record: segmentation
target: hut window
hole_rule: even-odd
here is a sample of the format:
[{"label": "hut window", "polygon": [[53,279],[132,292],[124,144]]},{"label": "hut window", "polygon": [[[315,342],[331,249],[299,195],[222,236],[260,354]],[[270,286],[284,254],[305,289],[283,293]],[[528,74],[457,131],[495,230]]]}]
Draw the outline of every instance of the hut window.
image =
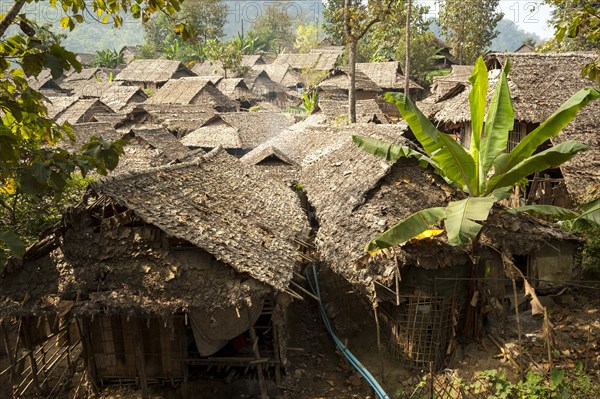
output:
[{"label": "hut window", "polygon": [[523,123],[518,123],[518,121],[515,125],[513,130],[509,132],[509,136],[507,144],[507,152],[511,152],[525,137],[527,133],[527,125]]}]

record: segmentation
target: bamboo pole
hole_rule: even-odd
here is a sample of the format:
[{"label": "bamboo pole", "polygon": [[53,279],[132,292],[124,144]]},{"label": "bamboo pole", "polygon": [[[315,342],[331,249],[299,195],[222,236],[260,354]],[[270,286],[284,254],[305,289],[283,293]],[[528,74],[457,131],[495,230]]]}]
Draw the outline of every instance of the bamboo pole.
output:
[{"label": "bamboo pole", "polygon": [[143,337],[141,333],[141,326],[142,320],[137,322],[133,321],[133,337],[135,350],[136,362],[137,371],[138,371],[139,380],[142,392],[142,399],[149,399],[149,393],[145,367],[145,361],[143,349]]},{"label": "bamboo pole", "polygon": [[[250,311],[249,307],[247,307],[247,314],[249,326],[249,330],[252,342],[252,349],[255,357],[257,361],[261,360],[260,354],[258,346],[258,339],[254,327],[252,323]],[[261,394],[261,399],[268,399],[268,394],[265,380],[263,372],[262,364],[258,363],[255,366],[258,374],[259,386]]]},{"label": "bamboo pole", "polygon": [[11,376],[10,381],[11,385],[15,383],[15,377],[16,379],[15,371],[16,365],[11,346],[10,341],[4,319],[0,320],[0,328],[2,331],[3,338],[8,357],[11,364]]}]

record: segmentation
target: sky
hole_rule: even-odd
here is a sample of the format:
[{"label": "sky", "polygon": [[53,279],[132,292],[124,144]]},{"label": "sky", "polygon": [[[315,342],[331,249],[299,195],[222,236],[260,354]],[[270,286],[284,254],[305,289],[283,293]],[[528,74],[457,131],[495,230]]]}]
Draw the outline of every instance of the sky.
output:
[{"label": "sky", "polygon": [[[506,18],[513,21],[522,29],[527,32],[535,33],[544,39],[548,39],[553,36],[553,28],[548,26],[547,22],[550,18],[551,7],[540,0],[499,0],[499,8],[504,14]],[[435,0],[414,0],[414,3],[424,4],[430,7],[429,17],[437,17],[439,6]]]}]

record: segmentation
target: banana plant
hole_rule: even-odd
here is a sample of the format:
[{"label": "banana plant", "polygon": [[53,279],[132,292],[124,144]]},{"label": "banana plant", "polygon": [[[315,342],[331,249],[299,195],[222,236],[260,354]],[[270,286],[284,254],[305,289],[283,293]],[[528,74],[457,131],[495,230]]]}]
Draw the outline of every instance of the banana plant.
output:
[{"label": "banana plant", "polygon": [[422,163],[430,165],[447,182],[465,194],[463,199],[451,201],[444,207],[424,209],[402,220],[378,237],[366,244],[366,251],[373,252],[404,243],[443,222],[449,243],[453,245],[466,245],[477,237],[494,203],[509,196],[514,186],[520,184],[529,175],[564,163],[580,152],[589,149],[585,144],[569,140],[538,153],[534,154],[541,144],[559,134],[566,125],[573,120],[579,110],[600,96],[600,92],[592,87],[583,88],[566,101],[544,122],[521,141],[510,153],[506,153],[509,132],[514,126],[514,114],[507,78],[510,68],[508,60],[502,69],[486,114],[486,102],[488,91],[488,69],[480,56],[469,80],[472,86],[469,96],[472,130],[471,148],[465,149],[451,136],[438,130],[412,102],[403,93],[385,93],[385,100],[395,104],[423,148],[423,154],[407,147],[362,136],[353,136],[354,142],[363,150],[391,161],[404,157],[415,157]]}]

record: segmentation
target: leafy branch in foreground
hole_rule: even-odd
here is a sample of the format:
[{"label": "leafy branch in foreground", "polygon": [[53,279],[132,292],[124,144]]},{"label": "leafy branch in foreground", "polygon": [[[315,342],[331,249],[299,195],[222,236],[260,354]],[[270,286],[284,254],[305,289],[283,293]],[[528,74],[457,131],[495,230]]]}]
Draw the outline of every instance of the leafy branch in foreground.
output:
[{"label": "leafy branch in foreground", "polygon": [[[449,243],[453,245],[467,244],[477,237],[494,203],[509,196],[513,187],[520,184],[528,175],[561,165],[580,152],[588,149],[587,145],[574,141],[567,141],[535,154],[540,145],[560,133],[567,124],[574,119],[578,111],[590,102],[600,97],[600,92],[592,87],[583,88],[569,99],[541,125],[525,137],[510,153],[506,153],[509,132],[514,126],[514,114],[507,79],[510,67],[508,62],[502,70],[486,114],[486,101],[488,90],[488,71],[481,56],[476,62],[473,74],[469,79],[472,86],[469,96],[472,128],[472,137],[470,149],[465,149],[449,135],[439,131],[412,102],[401,93],[385,93],[386,100],[396,105],[424,150],[425,155],[407,147],[360,136],[353,136],[354,142],[365,151],[393,162],[402,157],[415,157],[421,162],[429,165],[450,184],[462,191],[466,198],[449,202],[445,207],[424,209],[399,222],[380,236],[367,243],[366,250],[375,251],[404,243],[443,221]],[[578,215],[573,222],[579,224],[596,220],[592,211],[588,216]],[[533,205],[527,208],[528,212],[543,211],[543,206]]]},{"label": "leafy branch in foreground", "polygon": [[[46,27],[41,27],[28,20],[22,9],[25,4],[43,0],[16,0],[0,18],[0,111],[2,115],[0,123],[0,240],[0,272],[10,256],[17,259],[23,256],[25,244],[14,222],[24,195],[31,201],[60,198],[67,188],[75,172],[84,176],[93,170],[103,175],[115,168],[122,151],[123,142],[108,142],[93,136],[88,143],[77,143],[78,151],[68,151],[58,144],[62,140],[75,141],[72,126],[67,123],[60,125],[49,117],[43,96],[29,86],[28,81],[36,77],[45,69],[49,70],[53,78],[58,78],[66,71],[72,69],[80,72],[81,66],[74,55],[59,44],[59,36],[50,34]],[[123,24],[123,13],[129,13],[135,18],[147,22],[153,13],[159,12],[171,15],[180,9],[180,0],[116,0],[112,1],[94,0],[87,2],[80,0],[48,0],[52,7],[60,6],[65,15],[60,21],[61,27],[73,30],[76,25],[84,22],[84,15],[97,17],[104,23],[112,23],[116,28]],[[183,23],[173,27],[183,39],[190,37],[190,30]],[[8,37],[7,29],[13,25],[22,32]]]}]

